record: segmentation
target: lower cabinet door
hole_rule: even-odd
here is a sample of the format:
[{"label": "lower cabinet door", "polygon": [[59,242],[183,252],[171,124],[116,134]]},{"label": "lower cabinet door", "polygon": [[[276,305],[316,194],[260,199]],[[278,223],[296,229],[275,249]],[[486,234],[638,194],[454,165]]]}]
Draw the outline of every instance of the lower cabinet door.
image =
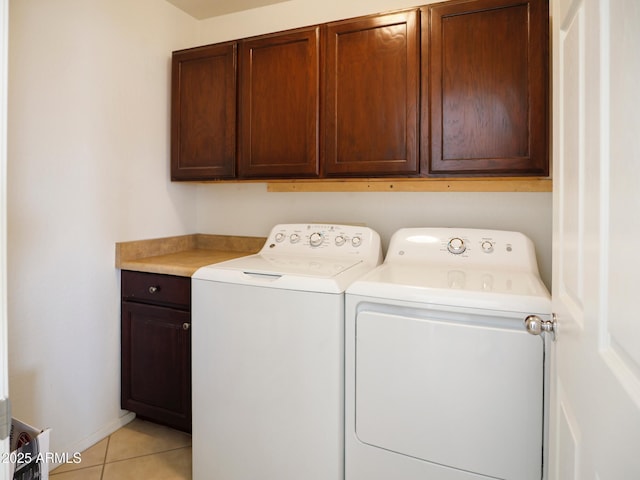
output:
[{"label": "lower cabinet door", "polygon": [[122,301],[121,333],[122,337],[122,377],[121,408],[135,412],[140,416],[185,431],[191,432],[191,343],[190,330],[191,316],[190,312],[163,307]]}]

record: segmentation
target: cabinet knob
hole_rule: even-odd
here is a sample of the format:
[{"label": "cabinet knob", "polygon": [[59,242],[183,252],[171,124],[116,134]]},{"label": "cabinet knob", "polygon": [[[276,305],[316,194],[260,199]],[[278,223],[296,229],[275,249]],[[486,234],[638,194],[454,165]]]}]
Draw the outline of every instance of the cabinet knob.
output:
[{"label": "cabinet knob", "polygon": [[190,326],[190,323],[186,322],[182,325],[183,330],[189,330]]},{"label": "cabinet knob", "polygon": [[159,287],[155,286],[149,286],[148,290],[150,294],[153,294],[159,291]]}]

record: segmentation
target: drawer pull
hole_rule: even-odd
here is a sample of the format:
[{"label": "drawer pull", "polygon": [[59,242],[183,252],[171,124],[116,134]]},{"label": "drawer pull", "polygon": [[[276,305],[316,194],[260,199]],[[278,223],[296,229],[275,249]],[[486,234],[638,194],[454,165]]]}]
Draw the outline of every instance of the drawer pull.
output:
[{"label": "drawer pull", "polygon": [[190,326],[190,323],[186,322],[182,325],[183,330],[189,330]]},{"label": "drawer pull", "polygon": [[159,291],[159,287],[155,286],[150,286],[148,289],[148,290],[150,294],[154,294],[158,292]]}]

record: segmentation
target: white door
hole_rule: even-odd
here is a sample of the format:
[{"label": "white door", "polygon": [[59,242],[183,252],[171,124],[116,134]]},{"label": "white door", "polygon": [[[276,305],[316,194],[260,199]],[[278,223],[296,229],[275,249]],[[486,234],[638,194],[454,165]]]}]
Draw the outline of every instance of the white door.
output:
[{"label": "white door", "polygon": [[[7,313],[6,266],[6,185],[7,133],[7,94],[8,62],[8,0],[0,0],[0,400],[6,399],[8,394]],[[2,439],[0,434],[0,458],[5,458],[5,454],[9,452],[9,439]],[[9,466],[7,462],[0,462],[0,479],[9,478]]]},{"label": "white door", "polygon": [[559,480],[640,480],[640,320],[636,301],[640,298],[640,247],[637,240],[640,236],[640,4],[637,0],[552,0],[554,123],[554,188],[553,293],[554,311],[558,314],[559,334],[552,357],[556,376],[553,383],[550,434],[551,441],[549,478]]}]

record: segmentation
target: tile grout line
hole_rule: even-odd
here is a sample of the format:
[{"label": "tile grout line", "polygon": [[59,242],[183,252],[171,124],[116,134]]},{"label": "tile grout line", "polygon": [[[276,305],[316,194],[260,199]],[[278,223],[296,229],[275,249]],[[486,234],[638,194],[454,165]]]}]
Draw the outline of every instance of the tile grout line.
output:
[{"label": "tile grout line", "polygon": [[100,477],[100,480],[104,480],[104,476],[106,461],[110,445],[111,438],[110,434],[107,438],[107,445],[105,449],[102,465]]},{"label": "tile grout line", "polygon": [[107,462],[105,461],[103,465],[118,463],[132,460],[147,457],[158,455],[170,452],[184,449],[191,448],[191,445],[186,445],[180,447],[172,448],[165,450],[138,455],[122,459],[118,459]]}]

